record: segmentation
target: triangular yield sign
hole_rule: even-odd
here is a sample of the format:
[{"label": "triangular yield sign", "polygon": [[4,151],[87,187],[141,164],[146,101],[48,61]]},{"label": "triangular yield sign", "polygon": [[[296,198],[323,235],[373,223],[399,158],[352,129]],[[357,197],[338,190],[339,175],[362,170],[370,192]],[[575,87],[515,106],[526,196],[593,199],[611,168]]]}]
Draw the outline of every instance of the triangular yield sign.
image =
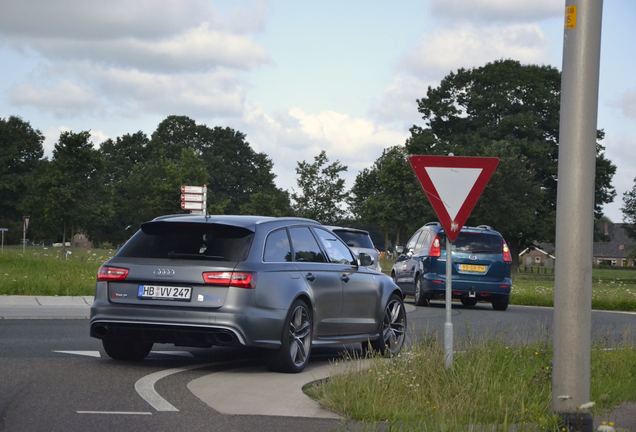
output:
[{"label": "triangular yield sign", "polygon": [[434,210],[450,241],[454,241],[468,218],[499,162],[498,158],[488,157],[434,156],[414,155],[408,157],[411,166],[422,186],[423,190]]}]

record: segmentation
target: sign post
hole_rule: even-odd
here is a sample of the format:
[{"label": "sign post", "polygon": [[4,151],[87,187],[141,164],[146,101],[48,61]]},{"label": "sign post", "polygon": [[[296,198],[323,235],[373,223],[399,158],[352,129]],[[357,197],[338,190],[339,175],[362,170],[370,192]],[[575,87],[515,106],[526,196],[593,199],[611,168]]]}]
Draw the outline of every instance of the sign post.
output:
[{"label": "sign post", "polygon": [[199,186],[181,185],[181,209],[185,210],[189,210],[191,214],[207,215],[207,185]]},{"label": "sign post", "polygon": [[456,239],[495,170],[499,162],[498,158],[488,157],[472,157],[438,156],[410,155],[408,159],[411,166],[419,181],[445,232],[446,238],[446,266],[445,297],[446,319],[444,327],[444,338],[445,368],[451,368],[453,361],[452,289],[452,244]]},{"label": "sign post", "polygon": [[28,216],[23,216],[23,243],[22,241],[23,247],[23,254],[25,253],[26,241],[26,232],[28,228],[30,217]]},{"label": "sign post", "polygon": [[8,228],[0,228],[1,238],[0,249],[0,253],[3,253],[4,245],[4,234],[7,230],[8,232]]}]

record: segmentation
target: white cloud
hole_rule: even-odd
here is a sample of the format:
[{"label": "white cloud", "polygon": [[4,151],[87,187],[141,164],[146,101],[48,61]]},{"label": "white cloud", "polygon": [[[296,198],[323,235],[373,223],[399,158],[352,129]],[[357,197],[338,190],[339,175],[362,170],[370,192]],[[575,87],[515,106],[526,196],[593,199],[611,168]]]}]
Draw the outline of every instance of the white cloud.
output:
[{"label": "white cloud", "polygon": [[530,1],[508,0],[432,0],[431,9],[434,16],[456,20],[456,19],[483,22],[491,22],[495,21],[506,22],[528,22],[562,16],[564,12],[564,2],[552,0],[534,0]]},{"label": "white cloud", "polygon": [[309,113],[299,108],[293,108],[282,114],[270,116],[257,107],[250,107],[244,118],[245,125],[241,128],[247,131],[249,141],[256,150],[267,153],[273,159],[278,185],[284,188],[296,187],[296,171],[297,161],[305,160],[311,162],[321,150],[325,150],[330,161],[338,160],[349,168],[344,177],[348,186],[352,185],[359,171],[370,166],[381,154],[384,148],[403,144],[408,132],[379,125],[366,118],[356,117],[333,111],[325,111],[317,113]]},{"label": "white cloud", "polygon": [[94,40],[124,38],[155,38],[182,32],[206,22],[218,30],[238,33],[258,31],[262,30],[266,9],[262,1],[251,2],[244,6],[235,8],[224,14],[220,13],[212,1],[206,0],[188,0],[186,8],[182,0],[59,0],[54,2],[31,0],[3,0],[0,18],[0,33],[16,38],[23,37],[59,38],[68,39],[89,39]]},{"label": "white cloud", "polygon": [[545,62],[547,58],[547,41],[542,31],[538,25],[528,24],[518,25],[481,27],[465,26],[453,28],[447,28],[425,35],[417,46],[404,59],[404,65],[413,72],[429,79],[439,79],[452,70],[462,67],[469,67],[480,66],[490,61],[510,58],[526,63],[538,63]]},{"label": "white cloud", "polygon": [[42,111],[52,113],[60,117],[69,116],[74,117],[87,114],[106,113],[110,116],[121,116],[129,118],[142,117],[149,114],[164,116],[171,114],[182,114],[194,117],[240,117],[243,113],[245,96],[240,75],[230,70],[220,69],[205,73],[164,74],[143,72],[131,69],[113,68],[103,68],[87,63],[68,62],[61,65],[48,67],[41,70],[39,75],[63,76],[66,80],[56,83],[35,85],[29,84],[20,84],[12,89],[10,95],[11,102],[18,106],[32,106]]},{"label": "white cloud", "polygon": [[96,105],[96,96],[93,91],[67,80],[63,80],[54,84],[50,87],[46,88],[29,84],[21,84],[13,88],[9,95],[10,102],[18,106],[32,106],[44,111],[50,112],[59,117],[95,114],[98,109]]},{"label": "white cloud", "polygon": [[54,148],[57,143],[62,132],[66,132],[72,129],[64,125],[60,126],[48,128],[43,131],[43,134],[45,138],[43,144],[44,156],[48,158],[52,158]]},{"label": "white cloud", "polygon": [[220,32],[209,28],[208,24],[201,25],[178,34],[156,40],[139,39],[130,37],[98,40],[55,38],[31,38],[27,40],[22,39],[18,44],[28,46],[51,60],[86,60],[102,65],[131,68],[148,71],[179,72],[207,71],[219,67],[230,67],[240,69],[249,69],[269,61],[265,50],[245,36]]}]

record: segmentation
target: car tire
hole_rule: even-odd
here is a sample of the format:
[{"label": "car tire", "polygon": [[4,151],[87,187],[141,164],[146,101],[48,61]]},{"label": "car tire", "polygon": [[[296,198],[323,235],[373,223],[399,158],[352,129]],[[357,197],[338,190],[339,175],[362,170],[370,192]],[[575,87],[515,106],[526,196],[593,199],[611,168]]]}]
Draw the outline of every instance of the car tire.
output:
[{"label": "car tire", "polygon": [[141,341],[131,338],[105,338],[101,340],[104,350],[108,356],[115,360],[124,361],[141,361],[148,355],[152,348],[153,344],[152,342]]},{"label": "car tire", "polygon": [[269,368],[274,371],[289,373],[297,373],[302,371],[308,362],[311,349],[313,326],[313,320],[311,310],[306,302],[299,299],[294,302],[290,308],[283,326],[283,332],[281,342],[281,346],[271,357],[269,363]]},{"label": "car tire", "polygon": [[501,297],[503,298],[499,298],[493,299],[492,304],[493,309],[497,311],[503,311],[507,310],[509,303],[509,298],[507,297]]},{"label": "car tire", "polygon": [[428,306],[430,302],[428,298],[424,295],[422,287],[422,278],[418,275],[415,280],[414,299],[414,303],[418,306]]},{"label": "car tire", "polygon": [[383,319],[380,329],[379,336],[376,340],[371,340],[367,343],[363,343],[363,355],[370,349],[386,357],[391,357],[397,355],[401,350],[405,342],[407,323],[406,310],[402,299],[398,294],[393,294],[389,299],[384,309]]},{"label": "car tire", "polygon": [[461,302],[463,306],[468,307],[474,307],[477,303],[477,299],[468,297],[469,298],[463,297],[465,298],[461,298]]}]

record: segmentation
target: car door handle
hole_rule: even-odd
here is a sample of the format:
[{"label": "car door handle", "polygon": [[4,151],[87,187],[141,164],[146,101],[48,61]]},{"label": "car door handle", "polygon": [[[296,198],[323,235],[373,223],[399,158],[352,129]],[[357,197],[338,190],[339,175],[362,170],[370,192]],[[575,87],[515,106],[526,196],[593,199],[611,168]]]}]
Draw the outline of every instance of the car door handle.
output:
[{"label": "car door handle", "polygon": [[305,276],[305,277],[308,281],[313,282],[315,280],[315,276],[311,273],[307,273]]},{"label": "car door handle", "polygon": [[347,282],[350,280],[349,276],[346,274],[342,274],[341,279],[342,281]]}]

